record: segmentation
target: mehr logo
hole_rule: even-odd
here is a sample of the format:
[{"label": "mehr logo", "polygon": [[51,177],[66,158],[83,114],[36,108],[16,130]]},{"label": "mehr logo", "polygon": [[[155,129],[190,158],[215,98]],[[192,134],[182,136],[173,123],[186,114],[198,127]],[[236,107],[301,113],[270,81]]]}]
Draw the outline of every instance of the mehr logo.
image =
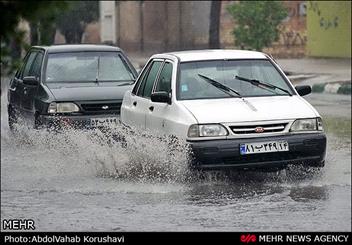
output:
[{"label": "mehr logo", "polygon": [[4,230],[35,230],[34,221],[35,220],[29,219],[3,219],[2,224],[3,231]]},{"label": "mehr logo", "polygon": [[240,238],[241,242],[245,243],[256,242],[257,238],[256,240],[256,235],[252,234],[253,235],[249,234],[244,234],[240,236]]}]

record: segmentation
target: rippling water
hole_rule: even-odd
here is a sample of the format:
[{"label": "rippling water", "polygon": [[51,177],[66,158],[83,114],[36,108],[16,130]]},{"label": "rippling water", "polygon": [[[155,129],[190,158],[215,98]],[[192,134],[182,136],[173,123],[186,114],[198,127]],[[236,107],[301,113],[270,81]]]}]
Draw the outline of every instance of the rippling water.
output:
[{"label": "rippling water", "polygon": [[351,162],[350,139],[336,137],[332,134],[328,136],[328,151],[326,167],[321,171],[312,170],[306,171],[297,167],[276,173],[267,173],[251,171],[230,173],[212,172],[200,175],[187,169],[187,147],[181,142],[171,151],[168,139],[160,139],[136,133],[129,133],[119,126],[112,132],[126,135],[127,148],[98,130],[87,132],[71,130],[56,134],[19,127],[16,136],[8,131],[5,99],[2,95],[1,110],[1,218],[33,218],[37,230],[89,231],[93,230],[124,231],[204,231],[215,230],[238,231],[252,230],[261,231],[282,230],[297,231],[314,230],[323,231],[330,230],[351,231]]}]

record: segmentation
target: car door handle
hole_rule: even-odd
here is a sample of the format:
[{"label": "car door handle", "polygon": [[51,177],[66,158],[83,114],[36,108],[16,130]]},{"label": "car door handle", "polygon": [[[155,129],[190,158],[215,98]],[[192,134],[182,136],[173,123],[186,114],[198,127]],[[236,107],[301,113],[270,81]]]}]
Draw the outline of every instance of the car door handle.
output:
[{"label": "car door handle", "polygon": [[154,109],[154,106],[150,106],[149,109],[151,111],[155,110]]},{"label": "car door handle", "polygon": [[136,106],[137,104],[137,102],[135,100],[133,103],[133,106]]},{"label": "car door handle", "polygon": [[9,86],[9,90],[12,91],[16,91],[17,87],[12,87],[14,88],[10,87]]}]

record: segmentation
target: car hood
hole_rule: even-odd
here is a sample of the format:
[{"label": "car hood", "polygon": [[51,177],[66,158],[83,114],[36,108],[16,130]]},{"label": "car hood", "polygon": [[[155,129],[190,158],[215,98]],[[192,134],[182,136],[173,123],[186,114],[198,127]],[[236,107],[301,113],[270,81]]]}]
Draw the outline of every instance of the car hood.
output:
[{"label": "car hood", "polygon": [[315,117],[319,116],[318,112],[306,101],[300,96],[272,96],[268,97],[248,97],[243,99],[239,98],[213,99],[191,100],[180,101],[193,115],[199,123],[219,123],[242,122],[254,121],[275,120],[281,120],[302,118]]},{"label": "car hood", "polygon": [[119,86],[123,82],[102,82],[98,83],[90,82],[85,82],[83,83],[47,83],[46,85],[49,89],[56,101],[78,101],[101,100],[122,100],[125,92],[131,89],[133,85],[127,85]]}]

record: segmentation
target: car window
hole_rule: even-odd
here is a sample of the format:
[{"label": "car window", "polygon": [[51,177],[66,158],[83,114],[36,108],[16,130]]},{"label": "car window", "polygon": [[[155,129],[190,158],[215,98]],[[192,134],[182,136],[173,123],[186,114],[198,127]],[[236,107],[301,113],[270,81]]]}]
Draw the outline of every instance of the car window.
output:
[{"label": "car window", "polygon": [[46,70],[45,79],[46,82],[89,82],[93,81],[108,82],[130,81],[134,80],[134,75],[130,68],[125,63],[117,52],[95,52],[91,51],[87,52],[57,53],[49,54]]},{"label": "car window", "polygon": [[29,51],[25,56],[23,60],[23,62],[21,66],[17,71],[15,74],[15,78],[20,79],[22,74],[27,61],[30,53]]},{"label": "car window", "polygon": [[26,76],[30,76],[30,70],[37,54],[39,52],[34,52],[32,51],[29,55],[24,66],[22,73],[20,77],[21,77],[21,79]]},{"label": "car window", "polygon": [[156,92],[161,91],[170,92],[171,90],[172,71],[172,65],[170,62],[166,62],[163,67],[160,73],[160,74],[157,85],[155,90]]},{"label": "car window", "polygon": [[149,62],[146,67],[143,71],[143,72],[139,77],[139,78],[136,83],[132,91],[133,94],[137,94],[137,91],[140,86],[140,85],[144,80],[149,72],[150,68],[152,64],[152,62]]},{"label": "car window", "polygon": [[268,60],[251,60],[229,60],[201,61],[181,63],[180,68],[180,75],[177,87],[177,99],[189,99],[226,98],[231,96],[206,81],[200,75],[205,76],[222,84],[238,92],[243,96],[247,97],[256,96],[263,96],[286,95],[288,94],[280,90],[276,90],[259,87],[236,78],[237,76],[249,79],[253,79],[268,83],[289,91],[292,91],[282,76]]},{"label": "car window", "polygon": [[158,74],[158,72],[162,63],[162,61],[156,61],[152,63],[152,64],[148,74],[143,80],[139,89],[137,95],[149,98],[150,97],[154,82]]},{"label": "car window", "polygon": [[35,76],[36,78],[40,78],[41,68],[42,63],[43,59],[43,55],[44,56],[42,52],[38,52],[37,57],[36,55],[35,59],[32,64],[29,74],[29,76]]}]

